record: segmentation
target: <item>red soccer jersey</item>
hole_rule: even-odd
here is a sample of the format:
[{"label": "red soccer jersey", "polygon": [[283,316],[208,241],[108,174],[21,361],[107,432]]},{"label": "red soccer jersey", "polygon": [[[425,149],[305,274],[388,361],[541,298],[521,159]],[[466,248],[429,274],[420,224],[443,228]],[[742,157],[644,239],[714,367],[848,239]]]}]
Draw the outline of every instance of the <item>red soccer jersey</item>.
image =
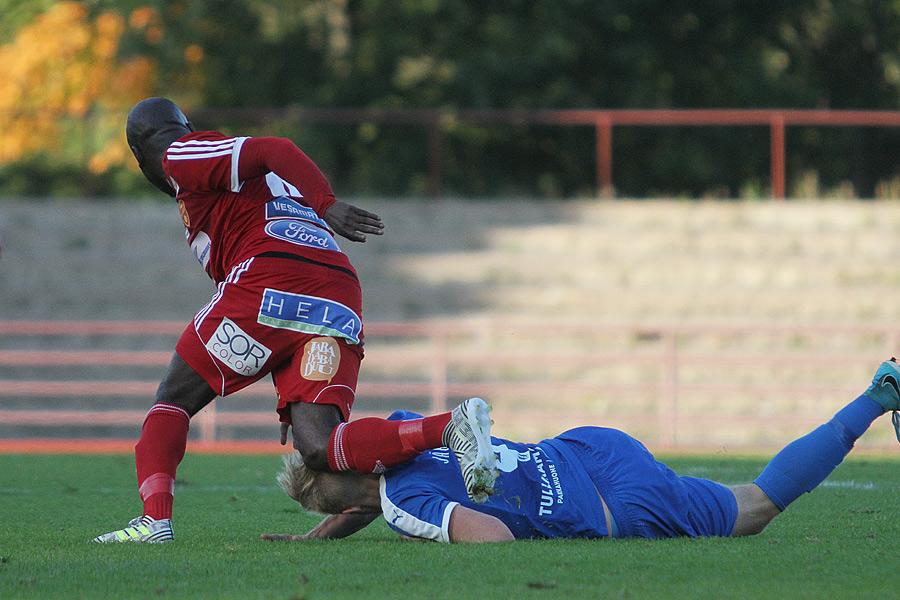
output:
[{"label": "red soccer jersey", "polygon": [[187,134],[169,146],[163,161],[164,172],[176,192],[176,198],[186,230],[187,239],[195,255],[215,282],[222,282],[233,267],[247,258],[269,252],[289,253],[353,271],[348,259],[338,246],[322,218],[327,208],[336,201],[329,184],[315,164],[290,141],[280,138],[228,137],[218,132],[206,131]]}]

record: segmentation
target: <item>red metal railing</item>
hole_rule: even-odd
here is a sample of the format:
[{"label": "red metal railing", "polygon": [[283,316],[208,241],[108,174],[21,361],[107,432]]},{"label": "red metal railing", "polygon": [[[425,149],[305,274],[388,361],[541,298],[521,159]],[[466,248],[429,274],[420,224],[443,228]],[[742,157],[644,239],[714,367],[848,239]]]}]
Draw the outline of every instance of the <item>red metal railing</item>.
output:
[{"label": "red metal railing", "polygon": [[443,129],[455,122],[519,125],[529,124],[594,127],[596,142],[595,162],[597,195],[606,197],[613,196],[613,135],[615,126],[764,126],[770,129],[770,163],[771,193],[774,198],[784,199],[786,192],[785,154],[787,126],[868,127],[900,127],[900,111],[808,110],[773,109],[623,110],[483,110],[391,109],[335,109],[294,107],[282,109],[206,109],[196,111],[193,118],[210,123],[263,123],[289,119],[308,123],[357,124],[366,122],[384,124],[421,126],[427,129],[430,189],[433,196],[440,197],[443,184]]},{"label": "red metal railing", "polygon": [[[371,323],[367,327],[367,355],[359,385],[354,417],[385,414],[418,398],[420,412],[440,413],[464,397],[478,395],[492,400],[499,433],[514,431],[550,435],[578,425],[600,424],[638,432],[648,444],[668,449],[692,447],[771,448],[790,440],[777,435],[762,440],[744,435],[783,431],[790,436],[818,425],[866,386],[873,367],[900,345],[900,327],[818,327],[748,324],[582,323],[574,325],[474,322]],[[171,356],[169,351],[90,350],[83,345],[100,336],[160,336],[175,339],[184,323],[168,322],[0,322],[0,340],[40,339],[43,347],[51,337],[61,348],[0,348],[0,424],[9,435],[0,437],[0,452],[131,451],[135,440],[119,438],[72,439],[49,434],[60,426],[127,426],[137,431],[153,399],[158,381],[156,374],[127,380],[91,373],[79,378],[18,376],[19,367],[54,374],[54,369],[141,366],[162,374]],[[216,400],[193,419],[191,451],[279,452],[272,386],[265,380],[227,399]],[[226,429],[264,427],[264,433],[234,441]],[[766,338],[769,349],[733,347],[734,341]],[[862,445],[876,450],[895,446],[891,438],[876,434],[874,442]],[[234,397],[253,401],[238,411],[226,404]],[[730,340],[727,350],[718,350],[709,343],[716,340]],[[849,339],[846,349],[834,349],[834,339]],[[27,427],[41,431],[36,435],[19,435]],[[56,408],[47,407],[47,397],[55,398]]]}]

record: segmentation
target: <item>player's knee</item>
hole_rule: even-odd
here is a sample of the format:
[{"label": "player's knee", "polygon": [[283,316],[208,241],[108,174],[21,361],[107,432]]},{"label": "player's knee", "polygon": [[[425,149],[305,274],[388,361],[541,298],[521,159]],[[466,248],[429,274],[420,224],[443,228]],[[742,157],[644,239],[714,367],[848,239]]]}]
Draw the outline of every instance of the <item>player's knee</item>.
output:
[{"label": "player's knee", "polygon": [[174,405],[184,408],[192,417],[215,398],[216,394],[206,381],[181,358],[175,354],[167,372],[157,389],[156,402]]},{"label": "player's knee", "polygon": [[754,518],[746,520],[744,523],[741,531],[736,533],[735,535],[746,536],[759,535],[771,522],[774,516],[766,514],[767,515],[754,515]]},{"label": "player's knee", "polygon": [[737,537],[741,536],[756,535],[762,532],[781,511],[758,486],[751,484],[748,485],[730,487],[735,494],[738,505],[738,512],[733,536]]},{"label": "player's knee", "polygon": [[167,381],[163,381],[158,387],[155,401],[158,403],[168,404],[180,407],[186,410],[190,416],[194,416],[212,400],[216,396],[207,392],[207,390],[199,386],[192,389],[186,389],[183,387],[173,385]]},{"label": "player's knee", "polygon": [[323,443],[322,439],[311,439],[311,436],[299,436],[294,428],[295,436],[294,434],[293,445],[303,458],[304,463],[311,469],[321,471],[330,471],[328,457],[328,445],[327,440]]},{"label": "player's knee", "polygon": [[296,402],[291,404],[291,412],[293,439],[294,448],[303,456],[305,464],[311,469],[323,471],[329,471],[329,449],[330,439],[335,428],[341,421],[341,414],[334,405]]}]

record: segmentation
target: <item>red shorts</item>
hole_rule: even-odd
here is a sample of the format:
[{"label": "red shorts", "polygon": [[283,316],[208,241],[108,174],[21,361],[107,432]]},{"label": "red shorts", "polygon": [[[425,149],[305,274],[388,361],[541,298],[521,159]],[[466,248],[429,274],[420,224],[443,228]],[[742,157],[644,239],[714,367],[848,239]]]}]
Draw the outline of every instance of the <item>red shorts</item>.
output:
[{"label": "red shorts", "polygon": [[289,404],[295,401],[336,405],[347,421],[354,399],[360,363],[363,358],[360,285],[351,273],[324,266],[282,258],[256,257],[235,266],[209,303],[197,315],[176,344],[176,351],[221,397],[235,392],[271,373],[278,397],[278,412],[282,421],[290,420]]}]

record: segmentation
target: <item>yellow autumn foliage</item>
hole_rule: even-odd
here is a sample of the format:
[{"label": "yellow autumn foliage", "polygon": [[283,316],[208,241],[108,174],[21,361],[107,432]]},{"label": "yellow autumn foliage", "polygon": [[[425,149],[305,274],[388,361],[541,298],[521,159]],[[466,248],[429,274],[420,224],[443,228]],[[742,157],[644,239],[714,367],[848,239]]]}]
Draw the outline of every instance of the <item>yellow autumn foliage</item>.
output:
[{"label": "yellow autumn foliage", "polygon": [[[41,152],[62,159],[74,146],[78,160],[86,160],[91,171],[99,173],[125,161],[129,154],[121,129],[125,114],[134,103],[152,94],[156,75],[155,65],[144,56],[120,61],[118,54],[121,38],[131,24],[119,14],[108,12],[92,15],[84,2],[64,1],[55,4],[17,32],[12,42],[0,46],[0,164],[19,160]],[[142,9],[137,20],[141,27],[152,16],[151,9]],[[77,127],[88,118],[89,128]],[[71,140],[72,135],[81,135],[85,139]]]}]

